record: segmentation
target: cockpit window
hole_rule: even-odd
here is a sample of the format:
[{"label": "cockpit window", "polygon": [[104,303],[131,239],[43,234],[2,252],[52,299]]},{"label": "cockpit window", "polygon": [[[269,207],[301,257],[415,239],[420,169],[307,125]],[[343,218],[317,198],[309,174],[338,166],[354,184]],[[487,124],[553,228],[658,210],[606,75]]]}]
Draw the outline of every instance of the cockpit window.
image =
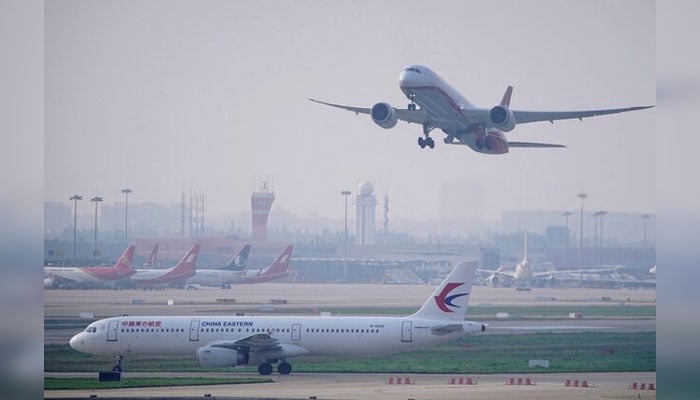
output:
[{"label": "cockpit window", "polygon": [[405,69],[407,71],[413,72],[420,73],[421,73],[421,71],[417,68],[410,67]]},{"label": "cockpit window", "polygon": [[88,333],[95,333],[97,331],[96,327],[92,326],[90,326],[86,328],[85,332]]}]

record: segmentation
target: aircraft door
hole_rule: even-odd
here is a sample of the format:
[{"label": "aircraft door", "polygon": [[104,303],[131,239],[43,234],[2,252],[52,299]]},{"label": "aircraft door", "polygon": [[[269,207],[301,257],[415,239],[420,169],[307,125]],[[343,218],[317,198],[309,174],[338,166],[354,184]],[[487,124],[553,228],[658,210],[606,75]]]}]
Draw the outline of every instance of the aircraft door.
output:
[{"label": "aircraft door", "polygon": [[189,340],[192,341],[198,341],[199,339],[199,329],[200,321],[198,320],[192,320],[190,324],[189,336]]},{"label": "aircraft door", "polygon": [[401,342],[412,342],[412,321],[403,321],[402,324]]},{"label": "aircraft door", "polygon": [[107,341],[117,341],[117,332],[119,321],[115,320],[113,320],[109,322],[107,335]]},{"label": "aircraft door", "polygon": [[293,324],[292,327],[292,341],[300,341],[301,328],[301,324]]}]

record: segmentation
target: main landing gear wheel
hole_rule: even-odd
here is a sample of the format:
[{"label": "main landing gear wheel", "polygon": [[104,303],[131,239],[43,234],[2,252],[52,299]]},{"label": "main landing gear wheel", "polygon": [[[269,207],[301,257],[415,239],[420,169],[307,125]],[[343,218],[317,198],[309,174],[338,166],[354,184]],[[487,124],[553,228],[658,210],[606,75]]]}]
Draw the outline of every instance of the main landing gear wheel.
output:
[{"label": "main landing gear wheel", "polygon": [[260,375],[269,375],[272,373],[273,369],[272,365],[270,363],[266,362],[265,363],[261,363],[258,368],[258,371]]},{"label": "main landing gear wheel", "polygon": [[409,103],[407,107],[409,111],[410,110],[416,110],[416,104],[414,103]]},{"label": "main landing gear wheel", "polygon": [[426,146],[432,149],[434,148],[435,144],[434,140],[432,138],[428,137],[424,139],[423,137],[419,137],[418,140],[418,144],[421,148],[425,148]]},{"label": "main landing gear wheel", "polygon": [[292,369],[292,367],[290,363],[286,362],[283,362],[278,365],[278,372],[282,375],[287,375],[291,373]]}]

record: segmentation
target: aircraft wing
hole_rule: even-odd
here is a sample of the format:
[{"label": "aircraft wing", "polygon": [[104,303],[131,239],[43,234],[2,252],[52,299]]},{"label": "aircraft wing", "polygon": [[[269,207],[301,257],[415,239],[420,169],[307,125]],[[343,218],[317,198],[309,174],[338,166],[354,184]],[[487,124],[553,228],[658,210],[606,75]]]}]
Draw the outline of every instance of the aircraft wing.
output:
[{"label": "aircraft wing", "polygon": [[634,107],[607,109],[580,111],[525,111],[511,110],[518,124],[542,121],[548,121],[552,123],[556,120],[575,119],[580,119],[597,116],[627,112],[645,109],[653,107],[654,106],[634,106]]},{"label": "aircraft wing", "polygon": [[[416,109],[418,110],[399,109],[392,107],[397,116],[398,119],[410,123],[423,124],[427,118],[427,114],[424,110]],[[366,108],[343,105],[325,102],[309,98],[310,101],[325,105],[342,109],[353,112],[356,114],[364,114],[371,115],[371,108]]]},{"label": "aircraft wing", "polygon": [[217,341],[208,343],[209,346],[218,347],[236,350],[245,350],[250,352],[273,351],[282,349],[278,339],[272,338],[269,334],[259,333],[234,341]]},{"label": "aircraft wing", "polygon": [[518,142],[512,142],[508,141],[508,147],[513,148],[566,148],[566,145],[554,144],[540,143]]}]

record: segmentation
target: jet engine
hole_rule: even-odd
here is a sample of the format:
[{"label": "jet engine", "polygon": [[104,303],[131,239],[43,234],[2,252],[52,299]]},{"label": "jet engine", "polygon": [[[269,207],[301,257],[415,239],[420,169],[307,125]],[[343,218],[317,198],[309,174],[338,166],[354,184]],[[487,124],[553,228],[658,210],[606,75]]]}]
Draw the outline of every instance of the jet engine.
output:
[{"label": "jet engine", "polygon": [[200,366],[207,367],[220,367],[242,365],[248,364],[249,360],[249,354],[246,352],[242,352],[237,350],[220,347],[210,346],[206,346],[198,349],[197,352],[197,356]]},{"label": "jet engine", "polygon": [[389,104],[385,103],[376,103],[371,109],[371,118],[375,123],[383,128],[388,129],[393,128],[397,124],[398,118],[393,108]]},{"label": "jet engine", "polygon": [[489,117],[493,127],[500,129],[501,131],[508,132],[514,129],[517,123],[515,116],[509,108],[499,105],[492,107],[489,113]]},{"label": "jet engine", "polygon": [[493,286],[498,286],[500,282],[500,280],[496,274],[492,274],[488,279],[490,284]]}]

